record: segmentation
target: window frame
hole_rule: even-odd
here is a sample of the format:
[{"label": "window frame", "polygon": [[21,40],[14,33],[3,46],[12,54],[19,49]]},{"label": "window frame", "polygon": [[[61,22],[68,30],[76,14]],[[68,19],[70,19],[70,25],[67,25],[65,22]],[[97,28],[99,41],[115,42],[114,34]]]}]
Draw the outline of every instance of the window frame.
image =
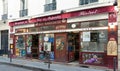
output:
[{"label": "window frame", "polygon": [[[56,0],[45,0],[44,11],[45,12],[53,10],[56,10]],[[47,1],[48,1],[48,2],[47,3]]]},{"label": "window frame", "polygon": [[84,5],[94,3],[98,2],[100,0],[79,0],[79,5]]}]

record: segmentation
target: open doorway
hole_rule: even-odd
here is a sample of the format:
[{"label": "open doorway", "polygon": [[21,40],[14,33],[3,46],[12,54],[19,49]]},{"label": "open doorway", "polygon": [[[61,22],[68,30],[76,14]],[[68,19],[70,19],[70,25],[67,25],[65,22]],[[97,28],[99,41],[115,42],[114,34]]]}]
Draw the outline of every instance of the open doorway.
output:
[{"label": "open doorway", "polygon": [[69,62],[78,61],[79,59],[79,32],[77,33],[70,32],[69,34],[68,32],[68,60]]},{"label": "open doorway", "polygon": [[34,58],[38,59],[39,55],[39,47],[38,49],[39,43],[39,38],[38,34],[34,34],[36,35],[32,35],[32,45],[31,50],[32,58]]}]

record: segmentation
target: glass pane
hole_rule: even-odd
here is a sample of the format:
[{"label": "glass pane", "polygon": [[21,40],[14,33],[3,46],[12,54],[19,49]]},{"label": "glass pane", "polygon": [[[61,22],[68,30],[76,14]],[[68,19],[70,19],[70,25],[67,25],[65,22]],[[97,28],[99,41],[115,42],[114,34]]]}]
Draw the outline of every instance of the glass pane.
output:
[{"label": "glass pane", "polygon": [[16,47],[19,48],[24,48],[25,46],[25,45],[24,41],[25,43],[24,38],[21,34],[21,36],[17,36],[16,41]]},{"label": "glass pane", "polygon": [[80,1],[80,5],[84,5],[84,0],[78,0]]},{"label": "glass pane", "polygon": [[15,32],[18,33],[23,33],[27,32],[28,29],[27,28],[24,28],[20,29],[16,29]]},{"label": "glass pane", "polygon": [[38,30],[38,28],[36,27],[32,27],[34,28],[29,28],[28,31],[31,32],[37,32]]},{"label": "glass pane", "polygon": [[97,0],[90,0],[90,3],[97,2],[99,1]]},{"label": "glass pane", "polygon": [[21,35],[17,36],[16,37],[16,45],[15,43],[16,50],[15,48],[16,52],[16,55],[19,56],[25,56],[26,55],[25,48],[25,36]]},{"label": "glass pane", "polygon": [[86,63],[93,64],[104,64],[103,58],[104,60],[104,55],[103,54],[91,53],[83,53],[82,56],[83,61],[82,61],[85,65]]},{"label": "glass pane", "polygon": [[81,24],[81,28],[96,27],[104,27],[108,25],[108,20],[101,20],[99,21],[95,21],[83,22]]},{"label": "glass pane", "polygon": [[56,36],[56,50],[63,50],[65,45],[65,41],[63,40],[66,39],[62,36],[58,36],[57,38]]},{"label": "glass pane", "polygon": [[103,20],[99,21],[99,27],[109,26],[108,25],[108,20]]},{"label": "glass pane", "polygon": [[30,54],[31,53],[32,41],[32,35],[27,35],[26,38],[27,38],[26,42],[27,48],[27,54]]},{"label": "glass pane", "polygon": [[89,27],[99,27],[99,21],[94,21],[89,23]]},{"label": "glass pane", "polygon": [[82,22],[81,24],[81,28],[88,28],[89,26],[89,22]]},{"label": "glass pane", "polygon": [[51,43],[51,51],[54,51],[54,34],[45,34],[45,37],[48,37],[48,41],[46,41]]},{"label": "glass pane", "polygon": [[49,4],[50,2],[50,0],[45,0],[45,4]]},{"label": "glass pane", "polygon": [[45,4],[53,3],[52,2],[52,0],[45,0]]},{"label": "glass pane", "polygon": [[[84,36],[87,34],[83,33],[81,35],[81,41],[82,39],[81,46],[81,51],[86,52],[86,51],[89,52],[106,52],[106,48],[108,39],[108,35],[107,37],[108,33],[107,30],[103,30],[99,31],[90,31],[90,35],[89,36],[91,37],[88,38],[87,36],[87,38]],[[84,39],[84,40],[83,41],[83,39]],[[86,40],[87,40],[87,41],[86,42]],[[84,34],[85,34],[85,35],[84,35]]]},{"label": "glass pane", "polygon": [[56,1],[57,0],[52,0],[52,3],[55,3]]},{"label": "glass pane", "polygon": [[89,0],[83,0],[85,1],[84,4],[88,4],[89,2]]},{"label": "glass pane", "polygon": [[43,28],[44,32],[46,30],[55,30],[55,26],[44,26]]}]

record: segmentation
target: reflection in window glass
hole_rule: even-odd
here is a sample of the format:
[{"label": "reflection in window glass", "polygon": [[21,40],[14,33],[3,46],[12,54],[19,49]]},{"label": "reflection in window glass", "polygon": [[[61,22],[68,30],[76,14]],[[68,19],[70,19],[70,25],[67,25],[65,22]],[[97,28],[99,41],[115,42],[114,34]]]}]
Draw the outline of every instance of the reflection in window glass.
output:
[{"label": "reflection in window glass", "polygon": [[45,37],[48,37],[48,41],[46,41],[51,43],[51,51],[54,51],[54,34],[45,34]]},{"label": "reflection in window glass", "polygon": [[49,30],[55,30],[55,26],[44,26],[43,29],[44,31]]},{"label": "reflection in window glass", "polygon": [[86,63],[93,64],[104,64],[104,55],[103,54],[91,53],[83,53],[82,56],[83,61],[82,61],[85,65]]},{"label": "reflection in window glass", "polygon": [[19,29],[15,29],[15,32],[18,33],[23,33],[28,32],[28,29],[26,28],[23,28]]},{"label": "reflection in window glass", "polygon": [[38,28],[36,27],[31,27],[33,28],[29,28],[28,31],[31,32],[37,32],[38,30]]},{"label": "reflection in window glass", "polygon": [[[104,52],[106,49],[108,38],[107,40],[108,36],[107,37],[108,33],[107,30],[103,30],[99,31],[90,31],[90,33],[85,32],[91,36],[87,38],[86,39],[83,35],[86,33],[84,32],[85,33],[81,33],[81,37],[82,35],[81,40],[82,40],[81,45],[81,49],[84,53],[85,51],[90,52]],[[90,41],[84,41],[85,39],[88,40]],[[93,35],[93,33],[94,33],[94,34]],[[84,39],[84,40],[83,41],[83,39]]]},{"label": "reflection in window glass", "polygon": [[25,48],[25,39],[24,41],[25,37],[26,36],[20,35],[18,36],[16,36],[16,44],[15,45],[16,49],[15,47],[16,53],[16,55],[19,56],[25,56],[26,55]]},{"label": "reflection in window glass", "polygon": [[81,28],[85,28],[89,27],[89,22],[82,22],[81,24]]},{"label": "reflection in window glass", "polygon": [[80,4],[81,5],[90,4],[91,3],[98,2],[98,0],[79,0]]},{"label": "reflection in window glass", "polygon": [[106,20],[102,20],[98,21],[94,21],[84,22],[81,23],[81,28],[96,27],[104,27],[108,25],[108,21]]}]

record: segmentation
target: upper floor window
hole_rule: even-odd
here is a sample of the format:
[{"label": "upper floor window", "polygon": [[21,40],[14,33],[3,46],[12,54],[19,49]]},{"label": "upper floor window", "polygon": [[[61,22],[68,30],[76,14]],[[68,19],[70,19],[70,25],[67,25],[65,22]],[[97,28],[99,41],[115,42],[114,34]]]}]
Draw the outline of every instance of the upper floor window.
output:
[{"label": "upper floor window", "polygon": [[20,17],[22,17],[27,16],[28,12],[27,5],[28,7],[27,2],[28,4],[28,0],[20,0],[20,10],[19,14],[20,12]]},{"label": "upper floor window", "polygon": [[47,11],[56,10],[56,0],[45,0],[44,11],[46,12]]},{"label": "upper floor window", "polygon": [[98,2],[98,0],[79,0],[81,6],[82,5],[83,5],[91,3]]},{"label": "upper floor window", "polygon": [[8,1],[6,0],[2,0],[3,4],[3,11],[2,20],[7,20],[8,16]]},{"label": "upper floor window", "polygon": [[21,0],[20,5],[20,9],[22,10],[27,9],[27,0]]}]

